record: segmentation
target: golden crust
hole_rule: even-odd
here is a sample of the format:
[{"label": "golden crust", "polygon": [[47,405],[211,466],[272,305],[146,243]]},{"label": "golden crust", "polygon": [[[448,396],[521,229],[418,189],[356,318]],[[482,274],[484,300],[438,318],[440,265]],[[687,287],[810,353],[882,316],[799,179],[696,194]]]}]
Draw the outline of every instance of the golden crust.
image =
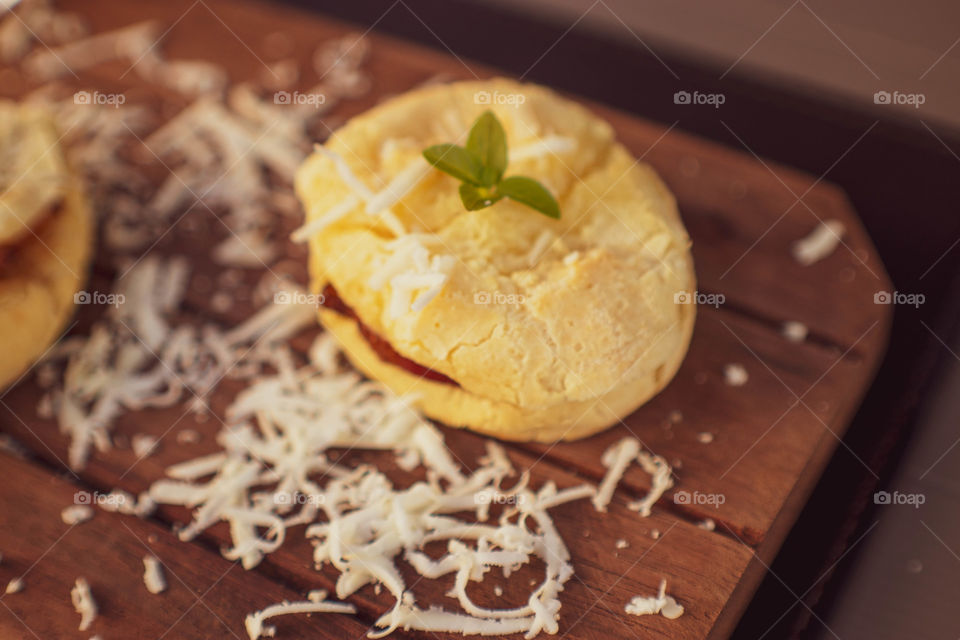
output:
[{"label": "golden crust", "polygon": [[[398,353],[458,381],[459,388],[421,380],[370,355],[351,321],[323,313],[323,322],[336,333],[360,369],[401,392],[409,385],[422,394],[421,407],[432,418],[510,439],[550,440],[585,436],[612,424],[651,397],[669,381],[684,356],[692,332],[695,305],[675,304],[675,294],[695,288],[688,238],[677,213],[674,199],[650,167],[638,163],[614,138],[610,126],[581,107],[543,88],[501,79],[431,87],[408,93],[353,119],[326,144],[346,160],[355,174],[375,191],[388,182],[431,144],[463,139],[470,124],[487,107],[494,111],[505,127],[511,152],[551,135],[575,140],[574,150],[512,162],[506,173],[535,176],[559,198],[563,219],[555,221],[507,200],[475,213],[462,209],[455,180],[434,170],[392,209],[407,230],[437,234],[430,252],[457,258],[444,290],[421,311],[394,317],[387,311],[391,287],[372,288],[368,281],[391,253],[386,244],[395,237],[384,222],[358,208],[310,239],[313,287],[331,283],[364,324],[391,343]],[[351,194],[328,158],[314,153],[297,174],[296,187],[312,221]],[[538,260],[530,251],[544,236],[550,241]],[[494,104],[478,104],[474,96],[486,93]]]},{"label": "golden crust", "polygon": [[43,111],[36,108],[7,101],[0,101],[0,245],[10,245],[28,236],[30,229],[36,229],[44,218],[63,198],[69,181],[69,173],[52,119]]},{"label": "golden crust", "polygon": [[74,308],[74,295],[85,279],[90,257],[93,232],[92,213],[78,179],[67,187],[61,207],[37,228],[35,235],[22,240],[0,264],[0,349],[3,353],[0,363],[0,389],[17,380],[30,365],[45,352],[62,331]]}]

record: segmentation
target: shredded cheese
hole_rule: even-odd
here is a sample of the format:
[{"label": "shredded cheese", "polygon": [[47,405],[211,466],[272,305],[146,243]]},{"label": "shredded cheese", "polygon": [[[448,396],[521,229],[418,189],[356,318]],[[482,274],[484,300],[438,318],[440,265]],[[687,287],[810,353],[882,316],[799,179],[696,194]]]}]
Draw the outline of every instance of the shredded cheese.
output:
[{"label": "shredded cheese", "polygon": [[245,628],[251,640],[256,640],[262,636],[274,637],[275,628],[263,624],[266,619],[282,615],[313,613],[338,613],[353,614],[357,612],[353,604],[326,600],[326,592],[318,590],[310,593],[313,597],[307,601],[299,602],[284,602],[272,605],[262,610],[247,615],[245,622]]},{"label": "shredded cheese", "polygon": [[131,445],[134,452],[138,459],[154,454],[158,445],[157,437],[147,434],[135,434],[131,441]]},{"label": "shredded cheese", "polygon": [[526,257],[526,262],[529,268],[535,267],[542,257],[550,247],[555,239],[554,234],[548,230],[543,230],[537,237],[530,249]]},{"label": "shredded cheese", "polygon": [[157,594],[161,593],[167,589],[167,583],[161,563],[155,556],[149,555],[143,557],[144,570],[143,579],[146,589],[152,594]]},{"label": "shredded cheese", "polygon": [[642,450],[638,439],[630,437],[626,437],[611,445],[604,453],[600,462],[608,469],[593,499],[594,507],[599,511],[605,511],[611,500],[616,487],[631,463],[635,461],[651,476],[651,489],[644,498],[628,503],[628,509],[638,512],[641,517],[649,517],[652,507],[673,484],[671,468],[663,458]]},{"label": "shredded cheese", "polygon": [[[284,292],[290,304],[275,303],[267,306],[242,324],[225,333],[210,326],[201,332],[191,326],[171,327],[170,320],[182,297],[188,275],[185,261],[177,258],[169,260],[148,256],[134,267],[118,284],[115,295],[126,302],[112,310],[93,326],[88,339],[71,337],[49,353],[48,361],[66,360],[62,383],[49,390],[61,430],[70,437],[69,462],[73,468],[82,469],[93,446],[102,451],[110,447],[110,429],[124,410],[172,406],[190,393],[195,411],[206,411],[205,399],[226,374],[255,373],[274,360],[276,345],[314,322],[315,306],[304,303],[300,290],[287,288]],[[147,441],[135,437],[133,446],[145,450]]]},{"label": "shredded cheese", "polygon": [[841,242],[845,231],[845,226],[840,220],[821,221],[818,225],[809,235],[794,243],[792,250],[794,258],[802,265],[809,266],[829,256]]},{"label": "shredded cheese", "polygon": [[19,593],[24,589],[25,583],[22,577],[17,577],[10,580],[7,585],[4,593],[7,595]]},{"label": "shredded cheese", "polygon": [[[295,370],[285,358],[278,358],[276,375],[262,376],[238,396],[227,411],[227,424],[218,437],[222,451],[170,467],[168,477],[151,486],[150,495],[156,502],[194,507],[194,520],[178,532],[185,541],[219,521],[229,522],[232,542],[223,553],[250,568],[283,543],[288,527],[311,522],[305,534],[315,542],[314,563],[319,567],[329,563],[341,572],[335,591],[342,600],[367,583],[382,585],[396,600],[394,607],[376,623],[375,637],[400,629],[497,633],[524,632],[529,638],[542,631],[556,633],[560,590],[572,574],[568,551],[546,512],[556,505],[593,496],[594,487],[586,485],[559,490],[550,482],[535,492],[527,487],[526,474],[509,491],[501,488],[501,480],[516,473],[501,447],[491,442],[479,468],[466,477],[451,457],[438,431],[409,407],[409,400],[392,396],[385,388],[344,368],[329,336],[323,336],[309,349],[310,363]],[[469,581],[480,581],[491,567],[500,567],[506,575],[536,556],[545,564],[544,580],[533,590],[525,607],[492,611],[474,604],[465,590]],[[416,463],[428,468],[428,480],[397,489],[382,472],[368,466],[346,468],[328,459],[325,452],[332,448],[394,449],[407,467]],[[418,607],[394,562],[400,555],[428,580],[454,574],[452,595],[464,613]],[[353,610],[344,603],[318,603],[315,596],[307,603],[288,603],[253,614],[246,621],[252,639],[267,633],[262,620],[283,613]],[[421,553],[421,545],[446,539],[449,553],[436,561]],[[491,504],[508,504],[496,524],[487,523]],[[323,486],[310,479],[311,474],[322,474],[327,480]],[[465,511],[472,511],[478,522],[458,517]]]},{"label": "shredded cheese", "polygon": [[736,363],[731,363],[724,366],[724,379],[727,385],[737,387],[742,386],[749,380],[749,374],[743,365]]},{"label": "shredded cheese", "polygon": [[783,324],[782,333],[789,341],[797,343],[803,342],[807,338],[809,331],[807,327],[804,323],[796,321],[788,321]]},{"label": "shredded cheese", "polygon": [[605,512],[611,500],[617,485],[628,467],[635,459],[641,449],[640,442],[635,438],[625,437],[607,449],[601,459],[601,463],[608,469],[592,501],[597,511]]},{"label": "shredded cheese", "polygon": [[657,595],[653,597],[649,597],[635,596],[625,607],[625,612],[629,614],[638,616],[647,615],[654,615],[658,614],[668,619],[675,619],[680,617],[684,612],[682,605],[679,605],[673,597],[666,594],[666,580],[661,580]]},{"label": "shredded cheese", "polygon": [[64,523],[71,526],[85,522],[91,519],[94,515],[94,511],[89,505],[77,504],[64,508],[61,512],[61,518]]},{"label": "shredded cheese", "polygon": [[392,252],[378,267],[368,280],[368,286],[374,289],[382,289],[388,282],[390,286],[390,298],[387,309],[390,318],[398,318],[411,311],[416,312],[420,311],[442,291],[456,264],[456,259],[452,256],[431,254],[429,247],[437,242],[438,238],[430,234],[408,234],[387,242],[386,248]]},{"label": "shredded cheese", "polygon": [[321,145],[315,145],[316,151],[333,161],[339,175],[346,185],[351,189],[352,193],[331,208],[324,212],[312,212],[313,219],[293,232],[290,239],[301,244],[341,219],[353,211],[363,202],[365,211],[369,216],[380,216],[391,230],[398,236],[405,234],[405,230],[390,208],[397,204],[427,176],[432,168],[423,158],[418,157],[402,170],[380,191],[374,192],[359,178],[355,175],[346,162],[339,154]]},{"label": "shredded cheese", "polygon": [[92,595],[88,582],[82,577],[78,577],[70,593],[72,603],[75,610],[81,617],[78,629],[83,632],[90,627],[97,616],[98,612],[96,603]]},{"label": "shredded cheese", "polygon": [[540,139],[535,142],[524,145],[518,146],[510,151],[509,156],[510,162],[516,162],[534,158],[544,157],[550,155],[557,155],[573,151],[576,147],[576,141],[572,138],[554,135],[550,135]]},{"label": "shredded cheese", "polygon": [[652,507],[662,496],[668,490],[673,487],[672,470],[665,460],[660,456],[651,454],[642,450],[637,456],[637,460],[643,470],[651,476],[651,489],[642,499],[628,503],[627,508],[638,512],[641,517],[648,517],[651,513]]}]

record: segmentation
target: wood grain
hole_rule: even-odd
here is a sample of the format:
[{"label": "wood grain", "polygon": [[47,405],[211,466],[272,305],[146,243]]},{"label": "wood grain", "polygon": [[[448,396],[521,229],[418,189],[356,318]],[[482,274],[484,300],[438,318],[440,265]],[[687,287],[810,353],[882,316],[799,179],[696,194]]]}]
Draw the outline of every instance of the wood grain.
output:
[{"label": "wood grain", "polygon": [[[729,633],[840,439],[882,356],[890,321],[889,307],[873,304],[874,293],[892,288],[870,242],[841,191],[812,177],[687,135],[667,125],[648,122],[584,101],[613,124],[621,141],[661,173],[675,193],[693,241],[700,290],[726,297],[718,308],[701,307],[690,352],[675,380],[664,392],[611,430],[575,444],[509,446],[516,466],[531,469],[534,485],[553,479],[561,487],[602,478],[601,452],[618,438],[631,434],[676,465],[677,484],[646,520],[625,509],[626,502],[648,491],[649,479],[638,469],[629,470],[608,514],[597,514],[586,501],[557,508],[556,524],[570,545],[576,575],[564,592],[560,631],[573,638],[616,637],[720,638]],[[97,455],[72,484],[52,475],[63,468],[67,444],[53,422],[37,417],[38,388],[30,376],[0,399],[0,425],[37,455],[36,463],[4,462],[3,511],[21,522],[0,532],[0,548],[11,560],[0,565],[0,578],[39,557],[63,531],[58,515],[76,486],[106,491],[116,486],[137,493],[162,476],[165,466],[216,449],[212,438],[222,425],[216,416],[201,422],[181,406],[122,415],[115,430],[118,447]],[[23,635],[16,616],[48,637],[60,637],[77,619],[68,608],[62,616],[43,616],[47,601],[70,607],[66,595],[76,572],[104,567],[93,591],[104,598],[103,636],[155,637],[170,615],[193,604],[185,590],[162,595],[164,615],[143,623],[128,612],[143,612],[152,600],[138,592],[140,552],[130,531],[156,536],[166,562],[194,588],[190,579],[219,575],[230,566],[216,551],[226,540],[224,527],[214,527],[193,544],[178,543],[165,529],[190,517],[184,508],[161,508],[150,522],[103,512],[55,545],[78,556],[62,564],[39,562],[36,582],[9,603],[16,617],[0,618],[1,629]],[[211,59],[225,66],[234,81],[256,78],[271,57],[264,39],[273,32],[286,33],[304,70],[317,43],[356,29],[289,9],[245,2],[73,1],[61,3],[86,15],[97,31],[152,17],[175,27],[164,37],[163,48],[172,57]],[[232,630],[240,629],[245,613],[283,598],[301,597],[307,589],[333,586],[335,571],[313,572],[309,544],[294,530],[285,545],[250,573],[234,568],[223,581],[229,594],[209,606]],[[371,94],[343,104],[325,122],[332,126],[386,98],[440,74],[450,78],[488,77],[496,71],[372,33]],[[214,213],[195,206],[152,251],[191,255],[194,273],[179,321],[231,325],[258,307],[254,299],[239,299],[228,311],[209,309],[209,287],[221,269],[206,256],[210,246],[227,232]],[[110,63],[92,70],[68,86],[124,91],[129,100],[158,104],[158,120],[170,116],[186,102],[127,73],[125,64]],[[360,609],[359,620],[333,615],[280,623],[281,638],[319,632],[324,637],[360,636],[390,601],[367,587],[350,600]],[[845,245],[820,263],[803,268],[790,257],[790,246],[824,219],[840,219],[846,227]],[[623,606],[633,595],[652,593],[662,577],[688,613],[678,620],[623,615]],[[178,638],[218,635],[216,618],[197,605],[178,627]],[[447,442],[458,458],[470,464],[483,448],[483,437],[444,427]],[[139,432],[162,439],[158,453],[139,461],[124,442]],[[302,249],[291,246],[275,272],[305,282]],[[109,290],[116,257],[100,251],[90,288]],[[400,484],[416,477],[398,470],[388,454],[353,453],[349,459],[373,461]],[[784,339],[779,327],[787,320],[802,321],[811,328],[811,339],[799,344]],[[723,366],[740,362],[751,375],[746,385],[734,389],[723,381]],[[219,416],[240,386],[227,380],[211,399]],[[0,93],[17,96],[32,88],[25,78],[7,76]],[[505,600],[523,593],[530,573],[502,582]],[[73,331],[83,335],[102,310],[81,308]],[[441,602],[450,585],[441,581],[426,588],[423,602]],[[205,436],[195,445],[177,445],[176,432],[194,428]],[[723,497],[717,508],[682,498],[698,494]],[[251,292],[263,273],[252,270],[244,275],[244,290]],[[707,517],[717,522],[716,532],[696,526]],[[305,334],[293,342],[302,350],[311,338]],[[279,225],[287,232],[299,222],[283,219]],[[307,88],[316,78],[307,72],[300,88]],[[616,550],[618,538],[630,545]]]}]

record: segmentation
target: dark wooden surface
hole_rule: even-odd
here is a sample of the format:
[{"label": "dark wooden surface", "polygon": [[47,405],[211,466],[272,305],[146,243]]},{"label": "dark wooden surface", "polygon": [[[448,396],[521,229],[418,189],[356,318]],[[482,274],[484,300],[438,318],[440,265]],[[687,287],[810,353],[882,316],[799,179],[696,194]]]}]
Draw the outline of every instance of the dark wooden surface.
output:
[{"label": "dark wooden surface", "polygon": [[[561,630],[575,638],[632,634],[679,638],[724,637],[733,628],[842,435],[880,361],[888,334],[890,307],[872,304],[874,292],[891,289],[882,264],[845,197],[834,187],[806,175],[629,115],[592,105],[613,123],[624,143],[656,167],[674,190],[692,236],[701,292],[722,293],[728,301],[718,309],[702,307],[690,354],[673,384],[619,427],[582,442],[551,447],[511,446],[511,455],[519,466],[533,466],[534,483],[554,478],[562,487],[602,477],[599,456],[608,444],[632,430],[655,452],[680,463],[676,491],[722,494],[727,501],[718,509],[673,503],[669,494],[646,521],[625,510],[625,501],[649,488],[646,477],[634,469],[628,474],[609,514],[599,517],[587,503],[568,504],[556,512],[558,527],[569,541],[577,576],[565,591]],[[31,462],[4,462],[4,513],[31,523],[29,538],[11,526],[0,531],[0,548],[11,561],[0,564],[0,582],[21,572],[55,543],[62,528],[57,515],[75,488],[141,490],[161,476],[166,465],[202,453],[219,427],[218,421],[180,423],[206,433],[202,443],[186,448],[165,439],[158,454],[132,467],[133,452],[119,448],[97,456],[79,476],[56,481],[67,446],[53,424],[36,417],[37,389],[29,379],[5,396],[0,423],[38,456]],[[346,32],[346,26],[290,10],[243,3],[144,2],[140,3],[67,2],[88,16],[98,31],[156,16],[170,24],[188,12],[165,39],[164,47],[173,57],[205,57],[226,65],[234,81],[257,75],[260,64],[246,46],[260,54],[264,34],[281,29],[292,35],[304,67],[318,41]],[[124,530],[185,521],[184,510],[161,509],[152,524],[105,512],[69,533],[81,550],[56,563],[40,562],[49,576],[8,599],[22,609],[0,609],[0,628],[15,636],[45,611],[62,611],[68,627],[77,621],[66,596],[75,577],[105,567],[93,589],[104,594],[104,618],[93,628],[106,636],[156,633],[129,622],[156,598],[141,590],[140,558]],[[309,589],[330,585],[334,575],[309,569],[309,546],[296,535],[254,572],[230,571],[232,590],[243,593],[222,603],[227,626],[236,630],[247,612]],[[371,95],[344,105],[335,115],[345,117],[441,72],[454,77],[489,76],[492,70],[375,34],[369,68],[374,81]],[[849,230],[847,244],[818,265],[802,268],[793,261],[788,247],[816,226],[818,218],[841,218]],[[678,621],[624,616],[621,609],[633,594],[651,592],[663,576],[688,613]],[[216,527],[196,543],[164,546],[164,561],[218,575],[228,564],[215,553],[225,533]],[[155,251],[189,253],[197,273],[214,270],[204,250],[222,230],[206,218],[209,237],[176,229]],[[358,594],[359,621],[328,622],[328,615],[311,627],[325,637],[342,637],[366,627],[390,602],[366,589]],[[124,416],[116,433],[164,433],[183,411],[176,408]],[[151,88],[116,81],[122,71],[106,65],[84,76],[78,86],[118,87],[150,96]],[[235,323],[251,310],[240,305],[223,315],[207,311],[203,295],[190,295],[185,317]],[[483,439],[468,433],[445,430],[449,445],[466,461],[475,458]],[[793,344],[780,335],[781,322],[800,319],[812,327],[811,341]],[[746,386],[734,389],[724,383],[721,370],[729,361],[744,364],[751,376]],[[111,260],[101,252],[94,276],[108,286]],[[236,387],[219,390],[214,406],[222,408]],[[708,516],[719,524],[716,532],[705,531],[695,524]],[[87,307],[76,330],[83,332],[97,311]],[[615,553],[613,540],[627,538],[629,549]],[[678,409],[684,420],[670,427],[667,416]],[[205,621],[182,637],[203,637]],[[385,455],[373,458],[402,478]],[[697,441],[701,431],[715,435],[710,445]],[[164,606],[190,606],[170,595]],[[103,524],[120,538],[96,533]],[[655,527],[664,534],[657,542],[648,533]],[[14,94],[28,87],[6,86],[2,90]],[[290,629],[306,628],[303,620],[290,623]]]}]

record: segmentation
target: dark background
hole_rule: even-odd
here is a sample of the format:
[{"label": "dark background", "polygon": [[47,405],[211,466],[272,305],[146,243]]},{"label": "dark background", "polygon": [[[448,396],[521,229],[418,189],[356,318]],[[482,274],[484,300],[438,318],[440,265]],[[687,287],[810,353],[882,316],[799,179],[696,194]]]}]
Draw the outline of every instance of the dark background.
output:
[{"label": "dark background", "polygon": [[[642,38],[642,18],[620,18],[609,5],[582,4],[586,13],[569,12],[576,0],[561,1],[562,9],[535,0],[515,5],[448,0],[354,1],[287,0],[297,5],[500,68],[505,72],[606,103],[645,118],[669,124],[681,117],[671,97],[678,90],[724,93],[723,108],[683,110],[679,128],[742,150],[725,123],[759,155],[806,171],[843,187],[861,216],[898,291],[924,294],[926,302],[918,308],[897,306],[891,345],[878,377],[844,441],[881,479],[880,484],[844,447],[839,448],[736,631],[734,638],[840,637],[881,638],[958,637],[960,624],[953,612],[960,587],[960,448],[952,450],[960,431],[960,378],[951,371],[959,363],[956,330],[960,310],[958,185],[960,141],[943,102],[955,94],[955,75],[941,73],[926,84],[930,104],[919,110],[881,108],[855,93],[897,87],[872,79],[844,82],[845,68],[819,86],[768,69],[791,58],[778,44],[800,42],[799,54],[829,65],[813,43],[805,49],[803,29],[819,22],[820,36],[857,68],[860,59],[840,34],[806,3],[776,3],[775,19],[783,10],[806,14],[806,23],[777,22],[756,34],[771,51],[726,73],[732,61]],[[873,492],[900,487],[924,492],[928,500],[920,510],[885,509],[874,504]],[[872,49],[870,72],[897,66],[897,47]],[[938,53],[934,48],[920,71],[942,54],[948,71],[960,57],[946,42]],[[960,37],[960,20],[944,25],[935,12],[925,17],[940,31],[954,24]],[[615,17],[581,20],[595,9]],[[954,605],[934,606],[941,596],[952,598]],[[863,11],[896,8],[863,3]],[[926,37],[912,21],[914,41]],[[835,87],[857,89],[845,95]],[[896,24],[897,14],[882,16]]]}]

